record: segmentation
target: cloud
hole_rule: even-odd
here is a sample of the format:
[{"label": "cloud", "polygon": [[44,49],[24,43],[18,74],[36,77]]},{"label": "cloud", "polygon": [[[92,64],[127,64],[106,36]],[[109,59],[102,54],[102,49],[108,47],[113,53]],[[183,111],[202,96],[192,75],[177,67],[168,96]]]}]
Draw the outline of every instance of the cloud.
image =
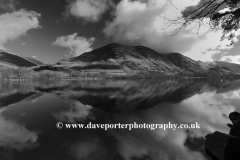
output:
[{"label": "cloud", "polygon": [[7,13],[0,15],[0,48],[4,48],[4,45],[6,42],[14,40],[23,35],[26,35],[27,31],[31,29],[35,29],[40,27],[39,22],[39,17],[41,16],[40,14],[33,11],[27,11],[23,9],[21,9],[21,10],[10,13]]},{"label": "cloud", "polygon": [[[191,160],[194,159],[203,160],[207,159],[201,150],[191,150],[186,143],[187,138],[205,139],[206,135],[215,131],[219,131],[225,133],[229,133],[229,128],[226,124],[231,122],[227,117],[231,112],[236,110],[236,107],[232,106],[229,102],[225,102],[225,99],[220,95],[213,92],[205,92],[201,94],[197,94],[177,104],[171,103],[161,103],[158,105],[147,110],[143,113],[130,112],[125,115],[127,113],[116,115],[111,123],[133,124],[135,122],[138,124],[146,123],[147,124],[167,124],[170,122],[178,124],[193,124],[197,122],[200,124],[200,128],[196,129],[178,129],[174,130],[170,129],[163,130],[163,129],[150,130],[146,129],[134,129],[130,131],[126,130],[108,130],[109,134],[113,135],[117,139],[118,145],[116,145],[119,153],[125,160],[129,160],[135,157],[135,158],[144,159],[144,157],[149,157],[149,159],[160,159],[164,160],[177,159]],[[205,144],[199,144],[198,142],[199,148],[203,148]]]},{"label": "cloud", "polygon": [[[137,159],[144,159],[147,157],[154,160],[160,159],[163,160],[170,160],[174,159],[178,160],[182,159],[187,160],[197,159],[195,160],[205,160],[206,158],[198,151],[192,151],[187,148],[184,144],[187,138],[187,133],[183,130],[170,131],[166,131],[162,130],[154,131],[139,130],[138,132],[133,132],[135,131],[129,132],[124,130],[114,131],[114,136],[117,140],[118,144],[117,147],[119,153],[123,158],[125,160],[131,160],[133,157]],[[146,137],[148,137],[146,141]],[[160,122],[155,122],[158,123]]]},{"label": "cloud", "polygon": [[233,99],[238,99],[239,101],[240,97],[240,90],[236,90],[238,91],[234,91],[225,93],[222,94],[223,98],[232,100]]},{"label": "cloud", "polygon": [[80,55],[85,52],[88,52],[92,50],[91,46],[95,40],[95,38],[93,37],[88,39],[84,37],[81,37],[77,36],[77,33],[74,33],[74,34],[66,36],[57,37],[56,41],[52,43],[54,44],[53,45],[64,47],[68,48],[68,52],[66,53],[66,57],[75,57]]},{"label": "cloud", "polygon": [[240,64],[240,55],[233,56],[229,55],[230,56],[223,56],[220,60],[220,61],[224,61],[232,63]]},{"label": "cloud", "polygon": [[20,45],[24,46],[28,44],[26,42],[22,42]]},{"label": "cloud", "polygon": [[[192,122],[191,123],[195,121],[201,124],[201,125],[200,129],[191,130],[193,136],[198,137],[203,137],[207,134],[211,133],[215,131],[219,131],[224,133],[228,133],[229,129],[226,125],[227,123],[231,123],[227,116],[232,112],[236,110],[235,106],[232,105],[228,102],[219,94],[215,94],[215,92],[206,92],[204,93],[199,95],[195,95],[190,98],[190,99],[183,101],[181,105],[184,109],[182,110],[175,109],[175,113],[179,113],[183,117],[181,119],[179,116],[179,121],[190,122]],[[190,113],[188,115],[184,114],[186,113]]]},{"label": "cloud", "polygon": [[167,10],[168,11],[173,12],[169,8],[169,4],[165,1],[150,0],[146,2],[138,1],[122,0],[116,7],[115,17],[112,22],[108,23],[104,30],[105,36],[113,38],[116,42],[139,44],[147,46],[161,52],[170,52],[175,51],[182,52],[186,51],[190,49],[191,44],[193,44],[195,40],[195,36],[190,36],[190,32],[185,30],[181,31],[175,36],[170,36],[170,30],[161,30],[166,24],[162,18],[165,14]]},{"label": "cloud", "polygon": [[208,61],[212,61],[214,60],[213,56],[217,54],[222,54],[226,52],[232,48],[234,46],[229,46],[230,43],[232,43],[228,40],[227,39],[221,40],[222,34],[221,30],[216,32],[210,31],[202,37],[198,39],[197,43],[194,43],[189,51],[188,51],[183,54],[195,60]]},{"label": "cloud", "polygon": [[27,130],[25,126],[19,124],[12,120],[7,120],[7,119],[3,117],[3,112],[7,111],[4,108],[0,110],[0,146],[3,147],[15,149],[20,150],[26,149],[30,149],[35,147],[38,145],[37,142],[38,136],[36,132],[31,131]]},{"label": "cloud", "polygon": [[32,56],[32,58],[39,60],[37,56]]},{"label": "cloud", "polygon": [[91,116],[91,111],[92,107],[88,105],[84,105],[81,103],[77,101],[68,101],[67,104],[69,108],[69,110],[54,114],[54,117],[59,121],[66,122],[75,123],[79,120],[84,120]]},{"label": "cloud", "polygon": [[[187,15],[192,12],[196,10],[198,11],[194,13],[194,16],[196,16],[200,17],[206,13],[207,12],[211,11],[214,8],[210,7],[207,7],[208,8],[204,10],[204,9],[201,9],[202,6],[204,8],[204,6],[206,7],[206,5],[205,4],[211,1],[207,0],[201,0],[195,5],[193,5],[186,7],[182,13],[183,15]],[[218,1],[213,1],[212,6],[214,6],[219,4],[223,1],[221,0],[216,0]],[[226,9],[222,9],[221,12],[223,12],[227,11]],[[211,15],[206,15],[206,17],[208,17]],[[218,11],[217,9],[216,11]],[[201,13],[203,14],[200,14]]]},{"label": "cloud", "polygon": [[70,3],[67,8],[67,13],[68,13],[78,18],[82,18],[86,20],[87,21],[92,22],[96,22],[100,20],[101,19],[101,15],[104,13],[113,6],[113,2],[109,0],[77,0],[70,2]]},{"label": "cloud", "polygon": [[80,141],[78,141],[70,147],[71,155],[76,156],[74,157],[78,160],[91,160],[102,159],[106,159],[111,154],[107,149],[105,145],[104,145],[99,137],[95,136],[88,137],[87,138]]},{"label": "cloud", "polygon": [[178,26],[174,25],[166,28],[169,23],[169,21],[165,18],[174,19],[181,15],[181,12],[178,10],[183,10],[187,7],[197,5],[199,2],[199,0],[187,0],[184,4],[177,0],[171,0],[175,7],[174,7],[165,0],[160,1],[156,0],[141,1],[121,0],[121,2],[116,6],[116,10],[114,14],[114,18],[110,23],[109,21],[103,31],[106,36],[113,39],[114,41],[119,42],[124,44],[143,45],[154,49],[162,53],[175,52],[179,52],[192,58],[196,60],[211,61],[213,60],[213,55],[218,54],[223,50],[227,51],[232,48],[227,46],[231,42],[227,40],[221,41],[222,32],[220,31],[217,32],[211,31],[210,32],[208,27],[202,26],[198,34],[195,33],[196,29],[191,30],[193,25],[187,26],[189,27],[183,29],[175,35],[171,36],[173,32]]},{"label": "cloud", "polygon": [[0,8],[1,8],[8,11],[14,11],[16,8],[16,6],[18,2],[17,0],[0,0]]}]

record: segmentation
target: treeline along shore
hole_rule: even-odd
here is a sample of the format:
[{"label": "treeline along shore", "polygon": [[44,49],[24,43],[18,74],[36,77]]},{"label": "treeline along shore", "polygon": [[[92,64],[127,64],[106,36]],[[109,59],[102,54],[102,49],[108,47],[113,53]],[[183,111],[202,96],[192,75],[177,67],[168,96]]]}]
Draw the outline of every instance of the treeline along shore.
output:
[{"label": "treeline along shore", "polygon": [[204,73],[199,73],[199,74],[188,72],[169,73],[149,72],[140,72],[133,74],[116,74],[113,72],[109,72],[106,70],[93,71],[91,70],[78,70],[54,67],[49,67],[42,69],[31,68],[25,67],[16,68],[16,69],[4,67],[0,67],[0,80],[3,81],[16,81],[39,80],[88,80],[111,79],[157,79],[161,78],[170,79],[196,78],[206,78],[229,79],[238,79],[240,78],[240,74],[224,74],[212,71],[211,71]]}]

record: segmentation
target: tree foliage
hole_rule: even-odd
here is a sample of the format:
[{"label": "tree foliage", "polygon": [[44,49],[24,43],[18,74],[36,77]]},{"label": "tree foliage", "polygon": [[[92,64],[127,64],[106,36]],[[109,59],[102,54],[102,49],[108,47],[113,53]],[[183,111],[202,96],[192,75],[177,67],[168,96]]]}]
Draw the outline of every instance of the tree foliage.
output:
[{"label": "tree foliage", "polygon": [[[182,25],[175,31],[179,32],[178,31],[187,26],[193,23],[197,23],[193,27],[198,27],[198,31],[202,24],[205,24],[203,20],[208,20],[208,24],[211,28],[212,29],[219,29],[223,31],[223,34],[222,39],[227,38],[233,42],[233,39],[236,35],[236,31],[239,30],[240,26],[240,0],[202,0],[195,6],[191,6],[186,8],[186,9],[180,12],[182,16],[174,20],[171,20],[172,24],[180,23]],[[171,1],[172,5],[174,4]]]}]

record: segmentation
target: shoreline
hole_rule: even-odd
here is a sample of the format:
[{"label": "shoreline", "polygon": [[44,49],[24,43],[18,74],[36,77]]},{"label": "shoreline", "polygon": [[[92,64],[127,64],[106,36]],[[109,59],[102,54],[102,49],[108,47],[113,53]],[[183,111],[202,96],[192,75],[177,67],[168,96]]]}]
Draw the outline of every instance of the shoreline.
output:
[{"label": "shoreline", "polygon": [[220,79],[235,80],[239,80],[240,78],[238,77],[233,77],[235,78],[229,77],[231,78],[225,77],[186,77],[168,76],[122,76],[114,77],[108,76],[110,77],[76,77],[58,78],[20,78],[22,79],[16,78],[12,78],[0,79],[0,82],[4,82],[25,81],[51,81],[55,80],[62,81],[70,81],[87,80],[142,80],[157,79],[178,80],[186,80],[191,79],[189,80],[200,79],[215,79],[222,80]]}]

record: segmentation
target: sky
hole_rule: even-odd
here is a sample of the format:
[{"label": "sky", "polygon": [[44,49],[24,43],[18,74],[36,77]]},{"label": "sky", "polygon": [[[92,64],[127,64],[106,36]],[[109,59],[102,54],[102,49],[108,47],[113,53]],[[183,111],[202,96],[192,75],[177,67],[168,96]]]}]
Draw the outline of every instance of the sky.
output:
[{"label": "sky", "polygon": [[142,45],[153,49],[163,54],[173,52],[177,52],[196,60],[208,62],[219,60],[236,63],[240,63],[240,53],[239,55],[240,44],[239,40],[240,32],[236,34],[239,35],[234,39],[235,43],[229,47],[230,42],[226,40],[221,41],[222,32],[210,30],[208,26],[202,26],[196,35],[196,28],[192,25],[182,30],[176,34],[172,31],[179,26],[175,25],[169,26],[171,19],[175,19],[181,15],[181,11],[185,10],[188,6],[197,6],[200,2],[205,0],[186,0],[182,1],[176,0],[171,0],[172,4],[167,0],[0,0],[0,49],[26,57],[35,57],[45,63],[53,64],[63,59],[78,56],[84,53],[111,43],[118,43],[126,45]]}]

